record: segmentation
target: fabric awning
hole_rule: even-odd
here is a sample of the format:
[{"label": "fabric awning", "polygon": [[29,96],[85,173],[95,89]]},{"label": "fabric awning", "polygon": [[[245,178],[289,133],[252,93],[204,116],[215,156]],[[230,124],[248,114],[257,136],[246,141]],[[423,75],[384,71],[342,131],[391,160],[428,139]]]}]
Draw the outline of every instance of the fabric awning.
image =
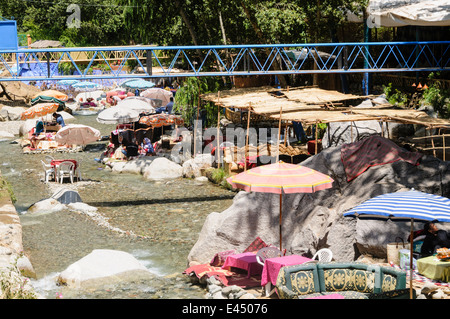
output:
[{"label": "fabric awning", "polygon": [[450,26],[450,0],[388,0],[371,0],[369,4],[367,11],[369,18],[369,27],[371,23],[376,27],[397,27],[413,25],[416,26]]}]

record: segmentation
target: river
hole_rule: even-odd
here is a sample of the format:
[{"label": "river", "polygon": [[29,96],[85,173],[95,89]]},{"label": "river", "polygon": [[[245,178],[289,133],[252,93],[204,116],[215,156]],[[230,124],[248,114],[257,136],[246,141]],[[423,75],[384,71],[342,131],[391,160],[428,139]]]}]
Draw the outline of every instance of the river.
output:
[{"label": "river", "polygon": [[[57,294],[69,299],[100,298],[203,298],[206,292],[198,286],[191,285],[187,277],[181,274],[187,265],[187,255],[197,239],[206,217],[210,212],[221,212],[231,205],[234,193],[211,183],[203,183],[190,179],[180,179],[155,182],[146,181],[141,175],[111,173],[93,159],[99,157],[106,142],[98,142],[89,146],[88,151],[72,153],[56,153],[51,155],[57,158],[71,158],[81,162],[83,182],[73,185],[79,193],[83,202],[98,208],[98,213],[105,217],[111,226],[118,228],[126,233],[117,232],[101,226],[87,216],[69,210],[44,214],[27,214],[26,211],[34,202],[51,197],[51,190],[43,181],[43,171],[40,160],[44,159],[45,154],[24,154],[20,146],[10,141],[1,141],[0,146],[0,158],[2,175],[10,182],[17,200],[15,204],[22,223],[24,253],[30,258],[38,278],[32,282],[38,292],[46,298],[56,298]],[[124,284],[87,291],[80,291],[55,285],[55,276],[73,263],[90,253],[95,249],[112,249],[125,251],[131,254],[156,275],[154,281]],[[74,123],[90,125],[100,130],[103,135],[108,135],[114,126],[97,123],[95,114],[88,116],[75,116]]]}]

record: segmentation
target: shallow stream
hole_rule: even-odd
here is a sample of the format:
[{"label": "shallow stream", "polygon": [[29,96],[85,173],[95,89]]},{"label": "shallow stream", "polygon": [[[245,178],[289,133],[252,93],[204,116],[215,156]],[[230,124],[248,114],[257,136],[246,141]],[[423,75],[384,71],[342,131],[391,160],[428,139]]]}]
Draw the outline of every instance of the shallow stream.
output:
[{"label": "shallow stream", "polygon": [[[71,158],[81,162],[83,182],[66,186],[75,187],[84,203],[97,207],[100,214],[106,218],[111,226],[118,228],[126,233],[117,232],[101,226],[88,217],[75,212],[67,211],[44,214],[26,214],[27,208],[35,202],[51,197],[52,191],[43,181],[44,176],[40,160],[44,159],[45,154],[24,154],[20,146],[9,141],[1,141],[0,146],[0,159],[2,175],[10,182],[17,200],[15,204],[23,226],[23,241],[24,251],[31,261],[38,277],[33,283],[37,290],[46,298],[54,298],[60,294],[65,298],[203,298],[205,291],[196,286],[191,285],[186,277],[181,274],[187,265],[187,255],[197,239],[206,217],[210,212],[221,212],[231,205],[234,193],[208,182],[204,183],[189,179],[182,179],[153,182],[146,181],[142,176],[133,174],[116,174],[106,170],[93,159],[99,157],[106,142],[98,142],[88,148],[90,151],[71,153],[55,153],[50,155],[56,158]],[[95,249],[113,249],[129,252],[157,276],[151,281],[105,287],[97,290],[81,291],[56,286],[54,277],[70,265],[88,254]],[[90,125],[100,130],[103,135],[108,135],[114,126],[97,123],[95,114],[90,116],[76,116],[75,123]]]}]

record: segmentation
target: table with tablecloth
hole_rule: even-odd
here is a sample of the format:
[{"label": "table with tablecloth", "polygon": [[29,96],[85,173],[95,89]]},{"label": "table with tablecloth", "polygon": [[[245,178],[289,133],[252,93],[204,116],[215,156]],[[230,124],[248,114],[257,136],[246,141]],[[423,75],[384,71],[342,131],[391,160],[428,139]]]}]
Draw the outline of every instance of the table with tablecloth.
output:
[{"label": "table with tablecloth", "polygon": [[262,271],[263,266],[257,262],[256,257],[256,252],[245,252],[247,253],[234,254],[227,256],[224,265],[221,267],[224,269],[229,269],[232,267],[247,270],[248,275],[247,276],[248,278],[253,275],[260,275]]},{"label": "table with tablecloth", "polygon": [[430,257],[425,257],[417,260],[417,268],[419,273],[424,276],[430,279],[435,280],[450,282],[450,261],[441,261],[435,256],[428,256]]},{"label": "table with tablecloth", "polygon": [[264,286],[269,283],[275,286],[280,269],[285,266],[295,265],[302,264],[313,259],[298,255],[288,255],[284,256],[266,259],[264,265],[262,272],[261,281],[261,286]]},{"label": "table with tablecloth", "polygon": [[77,166],[77,161],[72,159],[60,159],[62,160],[55,159],[50,162],[50,166],[51,164],[55,169],[55,171],[57,167],[60,163],[68,161],[73,163],[74,165],[74,170],[76,170]]}]

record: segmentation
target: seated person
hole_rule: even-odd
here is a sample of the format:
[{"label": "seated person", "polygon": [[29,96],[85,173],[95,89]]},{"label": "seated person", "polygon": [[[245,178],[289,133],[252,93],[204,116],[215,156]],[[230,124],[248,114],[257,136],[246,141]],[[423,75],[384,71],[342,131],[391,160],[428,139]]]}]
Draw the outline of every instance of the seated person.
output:
[{"label": "seated person", "polygon": [[52,115],[58,125],[61,125],[61,127],[64,127],[65,125],[64,119],[63,119],[62,115],[59,114],[55,112],[56,113],[52,113],[54,114]]},{"label": "seated person", "polygon": [[131,143],[127,145],[123,145],[123,149],[122,152],[127,158],[128,159],[132,157],[135,157],[139,155],[138,148],[137,144]]},{"label": "seated person", "polygon": [[140,153],[144,155],[149,156],[155,155],[154,149],[152,144],[149,138],[145,137],[143,143],[141,143],[140,149]]},{"label": "seated person", "polygon": [[438,230],[438,229],[434,222],[428,222],[424,225],[425,237],[421,249],[421,258],[425,257],[430,256],[436,253],[436,249],[445,247],[446,248],[450,248],[450,240],[449,236],[447,232],[443,230]]},{"label": "seated person", "polygon": [[37,148],[37,141],[40,134],[40,133],[44,132],[44,122],[41,120],[37,120],[34,132],[30,138],[31,148]]},{"label": "seated person", "polygon": [[167,105],[166,103],[165,109],[166,107],[166,111],[168,114],[172,114],[172,110],[174,105],[174,101],[173,97],[170,97],[170,101]]}]

